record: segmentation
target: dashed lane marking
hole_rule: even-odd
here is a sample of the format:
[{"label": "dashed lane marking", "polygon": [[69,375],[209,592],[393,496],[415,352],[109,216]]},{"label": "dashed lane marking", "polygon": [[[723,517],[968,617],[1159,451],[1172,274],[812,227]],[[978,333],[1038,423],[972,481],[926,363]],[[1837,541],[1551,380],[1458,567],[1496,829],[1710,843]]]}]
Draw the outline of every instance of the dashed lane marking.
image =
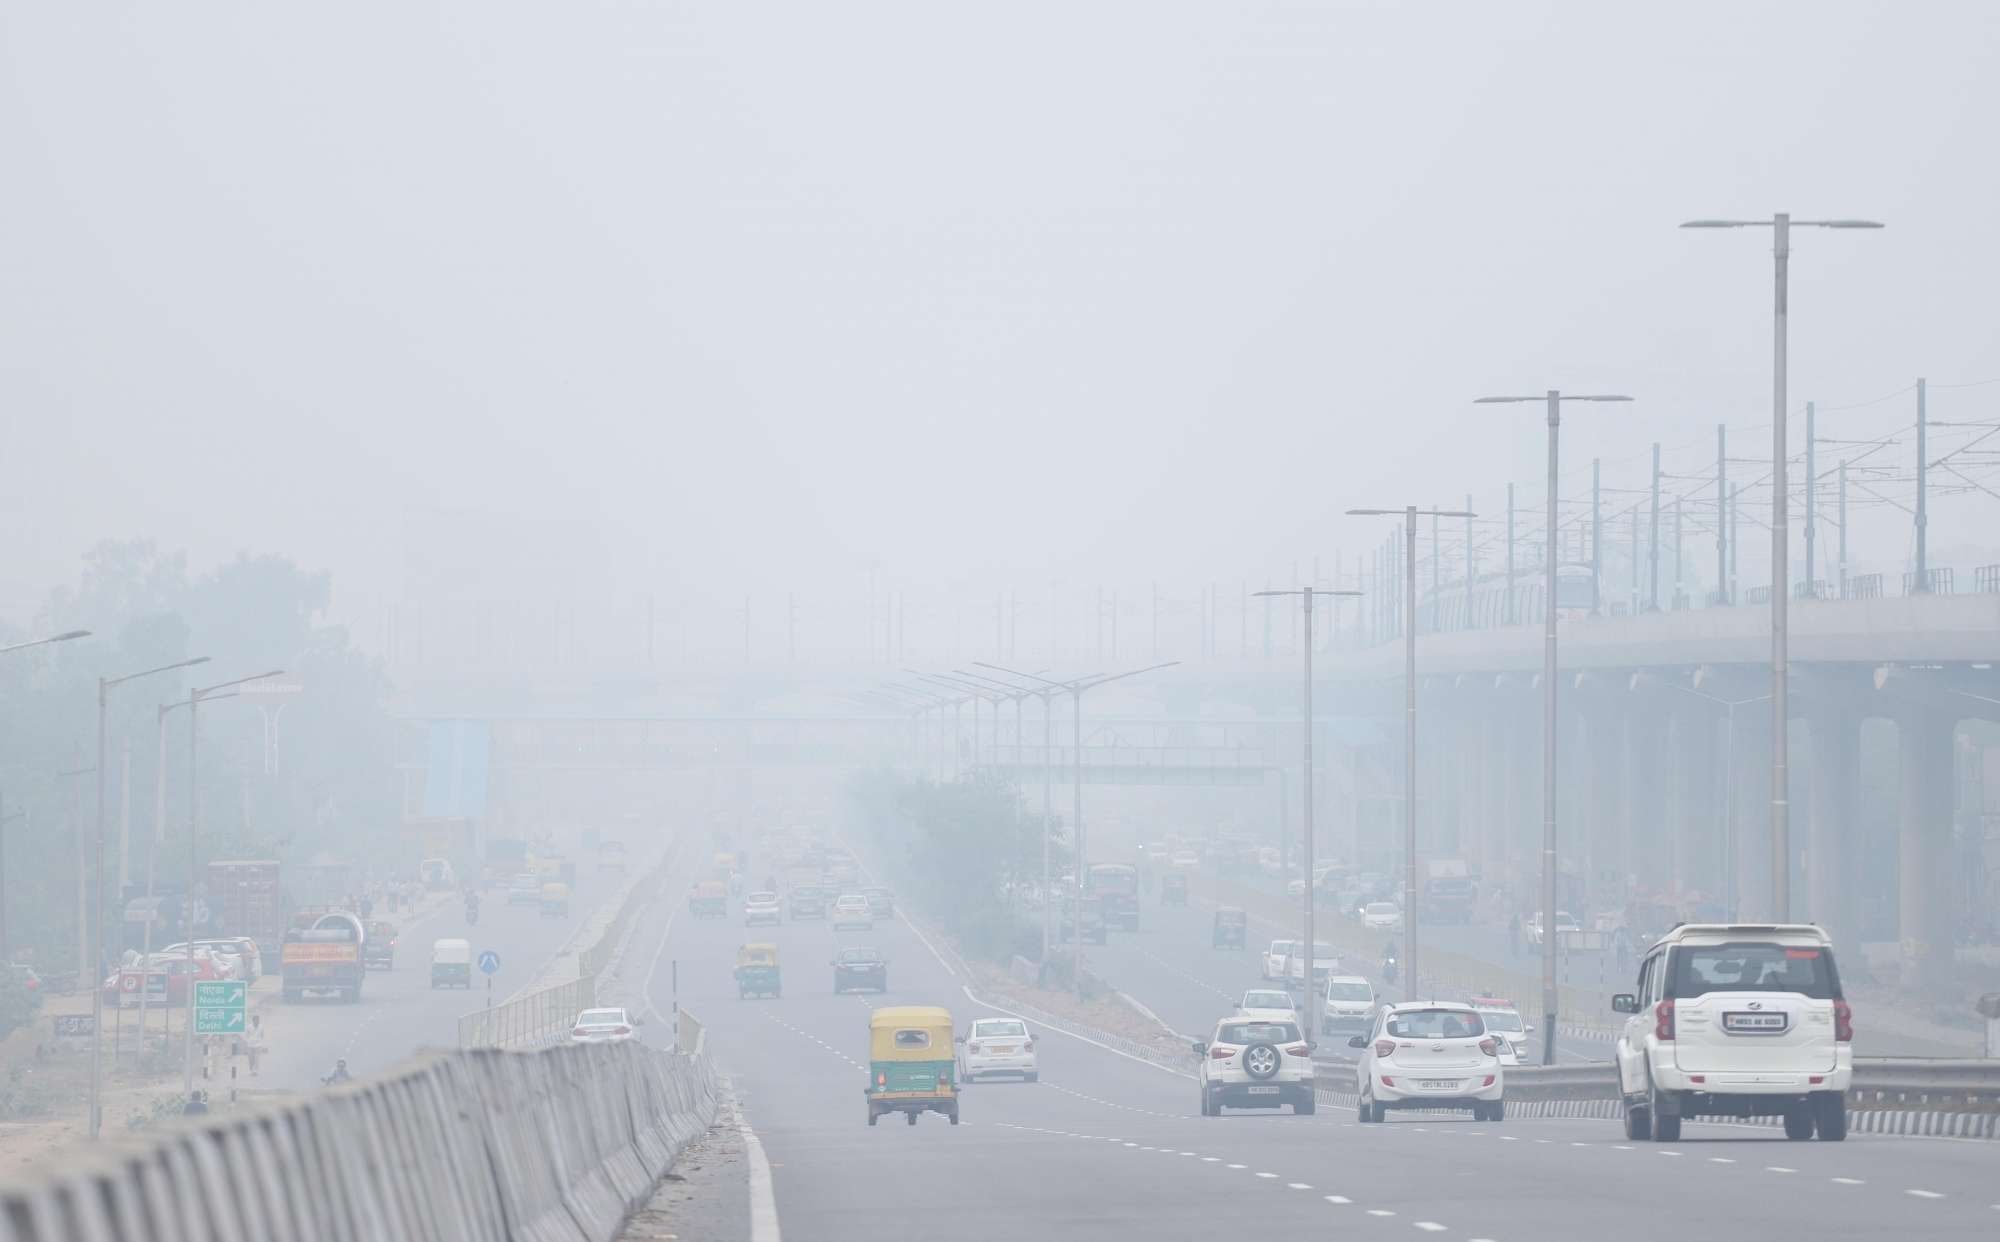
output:
[{"label": "dashed lane marking", "polygon": [[1380,1217],[1393,1217],[1396,1212],[1384,1209],[1367,1209],[1367,1214],[1371,1216]]},{"label": "dashed lane marking", "polygon": [[1437,1232],[1444,1231],[1446,1227],[1441,1223],[1429,1221],[1414,1221],[1413,1224],[1415,1228],[1428,1232]]},{"label": "dashed lane marking", "polygon": [[1295,1190],[1312,1190],[1312,1185],[1300,1182],[1287,1183],[1287,1188]]},{"label": "dashed lane marking", "polygon": [[1829,1180],[1836,1184],[1849,1185],[1853,1185],[1857,1186],[1866,1184],[1864,1180],[1845,1177],[1834,1177]]},{"label": "dashed lane marking", "polygon": [[1256,1178],[1265,1179],[1275,1179],[1278,1175],[1274,1173],[1264,1171],[1260,1171],[1255,1174]]},{"label": "dashed lane marking", "polygon": [[1791,1174],[1796,1172],[1797,1170],[1793,1168],[1782,1166],[1765,1166],[1765,1171],[1781,1174]]},{"label": "dashed lane marking", "polygon": [[1923,1189],[1911,1188],[1905,1190],[1906,1195],[1927,1199],[1940,1199],[1945,1196],[1941,1193]]},{"label": "dashed lane marking", "polygon": [[1344,1196],[1338,1195],[1328,1195],[1323,1197],[1327,1202],[1337,1205],[1346,1205],[1351,1204],[1352,1200]]}]

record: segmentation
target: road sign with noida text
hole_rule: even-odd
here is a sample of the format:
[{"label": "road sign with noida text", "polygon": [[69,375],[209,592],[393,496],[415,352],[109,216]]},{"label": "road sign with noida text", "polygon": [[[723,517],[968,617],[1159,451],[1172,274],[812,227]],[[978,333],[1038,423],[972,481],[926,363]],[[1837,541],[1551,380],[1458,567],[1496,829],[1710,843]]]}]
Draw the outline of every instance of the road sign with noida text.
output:
[{"label": "road sign with noida text", "polygon": [[199,1034],[231,1034],[245,1032],[247,984],[240,980],[196,981],[195,986],[195,1031]]}]

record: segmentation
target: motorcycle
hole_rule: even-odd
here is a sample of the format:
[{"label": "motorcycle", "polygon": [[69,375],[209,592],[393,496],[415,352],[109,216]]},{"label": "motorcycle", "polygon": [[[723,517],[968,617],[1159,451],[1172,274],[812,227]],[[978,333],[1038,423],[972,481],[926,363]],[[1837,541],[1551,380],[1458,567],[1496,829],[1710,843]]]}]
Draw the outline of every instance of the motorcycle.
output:
[{"label": "motorcycle", "polygon": [[1381,964],[1381,974],[1386,982],[1393,983],[1397,980],[1397,962],[1394,956],[1387,956]]}]

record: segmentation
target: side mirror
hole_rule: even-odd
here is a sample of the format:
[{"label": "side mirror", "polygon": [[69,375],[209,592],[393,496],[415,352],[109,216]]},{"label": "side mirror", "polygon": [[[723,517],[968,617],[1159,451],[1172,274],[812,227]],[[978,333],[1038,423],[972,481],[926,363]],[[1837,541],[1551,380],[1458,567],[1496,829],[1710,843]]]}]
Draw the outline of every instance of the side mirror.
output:
[{"label": "side mirror", "polygon": [[1615,1012],[1627,1014],[1637,1014],[1639,1006],[1636,996],[1632,994],[1621,993],[1613,995],[1612,1002],[1612,1007]]},{"label": "side mirror", "polygon": [[1351,1037],[1348,1041],[1348,1047],[1358,1049],[1365,1049],[1369,1042],[1365,1036],[1356,1035]]},{"label": "side mirror", "polygon": [[1197,1056],[1206,1056],[1209,1046],[1205,1041],[1194,1041],[1192,1044],[1192,1049]]},{"label": "side mirror", "polygon": [[1530,1024],[1523,1024],[1523,1034],[1532,1034],[1535,1028]]}]

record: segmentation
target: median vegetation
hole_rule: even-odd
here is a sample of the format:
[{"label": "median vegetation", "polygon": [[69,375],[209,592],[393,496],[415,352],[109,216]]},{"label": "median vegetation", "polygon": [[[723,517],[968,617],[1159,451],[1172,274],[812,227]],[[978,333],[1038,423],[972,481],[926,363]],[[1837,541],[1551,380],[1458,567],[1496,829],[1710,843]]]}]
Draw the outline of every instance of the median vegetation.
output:
[{"label": "median vegetation", "polygon": [[[883,771],[871,771],[856,778],[849,787],[848,832],[869,851],[871,866],[885,871],[900,900],[946,929],[965,955],[1004,963],[1016,955],[1036,961],[1040,954],[1040,910],[1043,863],[1043,820],[1011,781],[991,772],[973,773],[945,783]],[[1060,816],[1051,819],[1051,873],[1059,877],[1070,870],[1071,844]]]}]

